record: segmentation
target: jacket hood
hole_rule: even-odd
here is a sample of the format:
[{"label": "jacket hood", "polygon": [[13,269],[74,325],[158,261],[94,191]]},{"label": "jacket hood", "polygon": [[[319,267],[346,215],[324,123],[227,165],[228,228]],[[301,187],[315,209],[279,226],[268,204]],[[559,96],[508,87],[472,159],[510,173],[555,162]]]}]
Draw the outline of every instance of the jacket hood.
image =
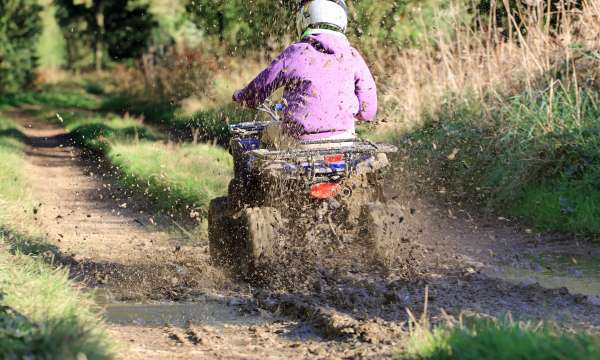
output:
[{"label": "jacket hood", "polygon": [[329,54],[338,54],[344,52],[346,52],[350,45],[348,40],[344,34],[338,32],[330,31],[326,31],[322,32],[316,32],[309,35],[305,37],[302,41],[310,44],[319,51]]}]

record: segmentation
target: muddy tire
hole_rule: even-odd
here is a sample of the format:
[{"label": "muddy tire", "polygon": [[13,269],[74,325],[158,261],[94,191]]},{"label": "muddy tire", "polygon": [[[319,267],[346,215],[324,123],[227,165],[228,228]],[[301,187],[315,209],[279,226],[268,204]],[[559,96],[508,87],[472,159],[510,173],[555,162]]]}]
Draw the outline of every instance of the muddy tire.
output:
[{"label": "muddy tire", "polygon": [[398,204],[390,204],[379,202],[374,202],[363,206],[361,218],[362,233],[365,237],[369,249],[374,261],[389,267],[400,257],[407,256],[403,253],[407,250],[411,239],[407,238],[407,232],[405,228],[405,215],[403,210]]},{"label": "muddy tire", "polygon": [[208,226],[209,250],[211,258],[218,266],[231,267],[235,266],[238,255],[239,247],[236,243],[234,234],[235,222],[231,215],[229,200],[227,197],[221,197],[212,200],[209,207],[208,218]]},{"label": "muddy tire", "polygon": [[240,254],[240,271],[244,276],[252,277],[267,267],[273,261],[275,254],[275,248],[280,235],[280,229],[282,220],[280,214],[276,209],[269,207],[245,208],[240,218],[241,232],[243,237],[241,245],[242,254]]}]

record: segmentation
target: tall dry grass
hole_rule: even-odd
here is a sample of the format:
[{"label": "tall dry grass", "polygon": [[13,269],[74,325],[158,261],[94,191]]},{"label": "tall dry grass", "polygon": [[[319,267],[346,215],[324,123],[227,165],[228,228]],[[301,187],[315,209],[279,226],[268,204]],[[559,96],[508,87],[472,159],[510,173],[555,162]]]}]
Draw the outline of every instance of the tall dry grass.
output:
[{"label": "tall dry grass", "polygon": [[[489,104],[491,99],[499,100],[524,91],[533,92],[549,88],[568,87],[577,90],[583,85],[600,88],[598,67],[589,63],[600,60],[600,0],[586,0],[581,9],[568,9],[564,6],[551,15],[543,8],[544,1],[529,1],[530,6],[522,6],[518,12],[518,22],[516,16],[509,16],[510,29],[500,28],[496,23],[481,17],[477,25],[460,23],[460,17],[456,17],[454,33],[437,33],[430,44],[421,48],[404,50],[396,54],[383,66],[379,66],[382,107],[379,117],[388,121],[382,132],[389,133],[391,128],[402,133],[420,126],[427,117],[439,110],[449,96]],[[491,8],[490,19],[494,18],[499,7],[508,6],[508,1],[499,1]],[[452,13],[459,14],[461,9],[457,8]],[[549,18],[556,22],[551,25]]]}]

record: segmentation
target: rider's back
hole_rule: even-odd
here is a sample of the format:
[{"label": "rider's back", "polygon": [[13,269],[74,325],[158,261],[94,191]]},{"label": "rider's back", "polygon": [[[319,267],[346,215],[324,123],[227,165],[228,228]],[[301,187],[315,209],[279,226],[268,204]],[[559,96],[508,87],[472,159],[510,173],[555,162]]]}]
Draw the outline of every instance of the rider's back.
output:
[{"label": "rider's back", "polygon": [[289,133],[304,140],[322,139],[354,131],[355,118],[362,120],[372,120],[377,109],[377,95],[375,82],[366,64],[358,51],[351,46],[343,33],[323,32],[304,37],[302,40],[289,46],[272,64],[244,89],[236,94],[236,98],[254,107],[263,101],[277,88],[284,86],[284,100],[286,107],[284,116],[285,126]]}]

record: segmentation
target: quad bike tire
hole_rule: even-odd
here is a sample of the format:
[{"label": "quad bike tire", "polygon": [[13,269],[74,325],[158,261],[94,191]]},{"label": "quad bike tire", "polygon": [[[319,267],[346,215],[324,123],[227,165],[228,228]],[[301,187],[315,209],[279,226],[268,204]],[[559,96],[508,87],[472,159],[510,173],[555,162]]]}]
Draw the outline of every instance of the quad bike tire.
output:
[{"label": "quad bike tire", "polygon": [[220,197],[210,201],[208,216],[208,226],[209,248],[210,257],[218,266],[231,267],[235,266],[236,260],[238,258],[239,246],[236,242],[234,230],[235,226],[235,219],[231,216],[231,212],[230,200],[226,197]]},{"label": "quad bike tire", "polygon": [[402,256],[410,240],[407,235],[407,231],[405,221],[405,215],[403,209],[398,204],[379,202],[374,202],[363,206],[361,218],[362,232],[366,239],[373,260],[386,266],[391,266],[398,257]]},{"label": "quad bike tire", "polygon": [[279,237],[279,230],[282,224],[282,220],[278,210],[271,207],[255,207],[244,209],[240,217],[240,231],[239,233],[242,237],[240,245],[241,252],[239,258],[240,262],[239,267],[241,274],[248,277],[252,276],[266,267],[274,260],[276,249],[276,244]]}]

